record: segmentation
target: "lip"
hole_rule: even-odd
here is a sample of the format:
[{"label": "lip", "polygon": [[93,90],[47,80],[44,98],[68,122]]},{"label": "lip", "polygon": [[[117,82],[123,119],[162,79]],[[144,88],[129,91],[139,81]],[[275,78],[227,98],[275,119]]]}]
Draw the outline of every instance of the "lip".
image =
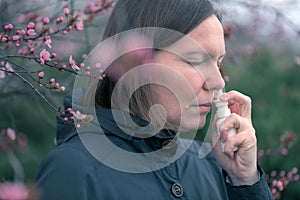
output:
[{"label": "lip", "polygon": [[200,112],[205,113],[207,113],[211,111],[212,104],[210,103],[204,103],[206,104],[192,105],[190,106],[193,107],[199,107],[200,108]]}]

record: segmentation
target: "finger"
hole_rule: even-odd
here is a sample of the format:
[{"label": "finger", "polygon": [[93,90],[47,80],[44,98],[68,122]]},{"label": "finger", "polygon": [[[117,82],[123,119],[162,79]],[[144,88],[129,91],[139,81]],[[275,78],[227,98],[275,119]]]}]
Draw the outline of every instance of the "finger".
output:
[{"label": "finger", "polygon": [[229,104],[240,103],[238,104],[244,105],[251,104],[251,98],[237,91],[233,90],[231,91],[229,91],[223,94],[222,94],[220,98],[223,100],[229,101],[228,102]]},{"label": "finger", "polygon": [[231,158],[233,158],[234,154],[233,149],[235,146],[238,146],[240,152],[243,151],[248,151],[251,149],[256,148],[256,144],[257,142],[256,137],[251,134],[248,134],[247,131],[246,131],[241,132],[241,133],[228,138],[225,145],[224,149],[224,153],[228,155]]},{"label": "finger", "polygon": [[251,118],[251,98],[239,92],[235,91],[230,91],[226,93],[224,93],[221,97],[221,99],[228,102],[230,109],[236,113],[239,114],[244,117]]},{"label": "finger", "polygon": [[228,136],[228,133],[233,129],[235,129],[237,133],[240,130],[243,125],[242,121],[244,121],[244,119],[240,116],[234,113],[233,113],[224,120],[220,128],[221,136],[220,134],[221,141],[226,141]]}]

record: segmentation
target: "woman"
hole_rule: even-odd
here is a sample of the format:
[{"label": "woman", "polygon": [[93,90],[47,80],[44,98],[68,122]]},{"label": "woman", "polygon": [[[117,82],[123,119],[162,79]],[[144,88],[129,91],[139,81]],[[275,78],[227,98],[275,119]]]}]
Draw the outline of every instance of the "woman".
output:
[{"label": "woman", "polygon": [[[150,40],[139,43],[138,47],[107,60],[100,59],[106,67],[104,80],[91,84],[84,94],[77,91],[73,92],[73,105],[70,96],[66,97],[65,104],[66,108],[73,106],[73,110],[82,109],[74,106],[75,97],[88,96],[88,105],[96,106],[95,117],[97,121],[90,123],[87,129],[76,129],[71,125],[64,124],[59,119],[57,135],[58,146],[46,156],[41,165],[37,178],[37,184],[40,188],[44,199],[178,199],[272,199],[263,171],[257,164],[255,131],[251,122],[251,98],[233,90],[220,97],[228,101],[232,114],[225,120],[220,129],[220,137],[213,131],[213,151],[207,150],[204,157],[199,156],[199,150],[206,148],[201,143],[184,137],[194,137],[198,129],[202,129],[207,122],[207,115],[211,110],[214,91],[223,89],[225,85],[218,68],[225,54],[225,47],[222,26],[210,2],[205,0],[119,0],[114,9],[102,40],[109,39],[115,35],[138,28],[138,32],[148,36]],[[127,43],[118,36],[116,40],[118,48],[134,45],[134,39]],[[236,136],[227,137],[230,128],[235,128],[237,132]],[[221,141],[226,143],[224,152],[222,152],[220,145]],[[92,60],[100,54],[96,52],[91,54]],[[141,37],[134,32],[135,39]],[[234,146],[238,147],[238,151],[233,151]],[[103,45],[108,49],[110,45]]]}]

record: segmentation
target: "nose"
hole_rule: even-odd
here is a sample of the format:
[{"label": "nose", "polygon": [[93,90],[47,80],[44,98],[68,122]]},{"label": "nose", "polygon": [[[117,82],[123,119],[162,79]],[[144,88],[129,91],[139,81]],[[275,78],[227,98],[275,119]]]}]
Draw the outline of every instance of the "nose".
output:
[{"label": "nose", "polygon": [[208,70],[206,74],[205,75],[205,82],[203,86],[203,89],[208,90],[219,90],[224,88],[225,86],[225,82],[219,70],[219,68],[213,68],[212,70]]}]

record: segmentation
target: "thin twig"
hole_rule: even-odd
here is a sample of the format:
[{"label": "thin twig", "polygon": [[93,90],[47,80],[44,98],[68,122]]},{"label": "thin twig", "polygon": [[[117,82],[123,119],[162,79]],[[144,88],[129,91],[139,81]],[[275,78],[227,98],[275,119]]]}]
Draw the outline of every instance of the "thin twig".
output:
[{"label": "thin twig", "polygon": [[24,180],[24,170],[20,162],[17,158],[15,154],[13,152],[9,152],[7,155],[7,157],[14,171],[14,181],[17,182],[23,182]]},{"label": "thin twig", "polygon": [[49,106],[57,112],[57,108],[49,102],[47,98],[36,89],[31,83],[19,74],[16,72],[9,72],[12,73],[14,75],[15,75],[25,82],[30,88],[31,86],[31,89],[45,101]]},{"label": "thin twig", "polygon": [[31,57],[20,55],[9,55],[1,57],[0,58],[1,59],[16,58],[20,58],[31,59],[38,59],[38,57]]}]

